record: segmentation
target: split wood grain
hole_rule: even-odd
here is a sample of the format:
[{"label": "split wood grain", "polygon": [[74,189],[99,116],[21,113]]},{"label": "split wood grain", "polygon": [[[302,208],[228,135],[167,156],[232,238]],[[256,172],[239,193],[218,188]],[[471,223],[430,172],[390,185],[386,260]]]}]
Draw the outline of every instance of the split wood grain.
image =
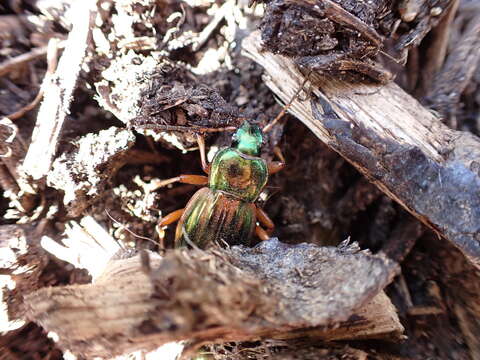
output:
[{"label": "split wood grain", "polygon": [[[326,75],[312,74],[307,96],[302,96],[294,101],[290,109],[291,113],[301,121],[321,140],[351,163],[372,182],[416,217],[443,237],[455,244],[472,263],[480,268],[480,140],[473,134],[450,130],[430,111],[394,83],[384,85],[351,83]],[[262,51],[260,32],[255,32],[243,41],[243,46],[246,55],[264,67],[266,73],[265,82],[281,100],[287,103],[304,81],[304,77],[291,60],[285,57]]]},{"label": "split wood grain", "polygon": [[64,52],[59,61],[58,67],[49,84],[42,86],[44,93],[44,99],[39,110],[35,127],[32,136],[32,140],[23,164],[25,171],[36,180],[43,178],[49,171],[56,151],[61,130],[69,113],[70,105],[73,99],[73,94],[88,46],[92,25],[96,12],[95,2],[89,0],[75,3],[78,14],[75,18],[75,22],[66,42]]}]

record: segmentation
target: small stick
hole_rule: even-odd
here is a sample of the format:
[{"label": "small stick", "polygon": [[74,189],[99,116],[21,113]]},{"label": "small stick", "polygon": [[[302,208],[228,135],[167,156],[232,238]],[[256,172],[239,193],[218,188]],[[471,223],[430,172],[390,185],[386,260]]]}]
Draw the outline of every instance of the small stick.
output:
[{"label": "small stick", "polygon": [[229,131],[233,131],[237,130],[236,127],[231,126],[219,128],[210,128],[195,126],[179,126],[171,125],[149,124],[140,126],[144,129],[149,129],[165,131],[193,132],[206,133],[211,133]]},{"label": "small stick", "polygon": [[7,116],[11,120],[15,120],[21,117],[34,108],[39,104],[42,99],[44,94],[44,90],[55,72],[57,66],[58,60],[58,52],[59,48],[63,48],[65,42],[58,42],[58,39],[52,38],[49,42],[47,48],[47,71],[39,91],[33,101],[28,104],[17,111]]},{"label": "small stick", "polygon": [[42,46],[44,47],[35,48],[27,53],[18,56],[5,61],[0,64],[0,76],[3,76],[16,69],[22,66],[31,61],[35,60],[44,56],[47,54],[47,46]]},{"label": "small stick", "polygon": [[197,39],[196,38],[196,43],[192,45],[192,50],[195,51],[199,50],[206,42],[217,27],[224,18],[226,14],[232,7],[232,1],[228,1],[222,5],[215,13],[214,17],[210,23],[201,31]]},{"label": "small stick", "polygon": [[288,103],[288,104],[283,107],[282,111],[278,114],[274,120],[265,126],[262,130],[265,133],[270,131],[273,127],[285,114],[291,106],[300,93],[304,88],[305,85],[309,79],[309,77],[312,71],[310,71],[305,78],[302,84],[297,90]]}]

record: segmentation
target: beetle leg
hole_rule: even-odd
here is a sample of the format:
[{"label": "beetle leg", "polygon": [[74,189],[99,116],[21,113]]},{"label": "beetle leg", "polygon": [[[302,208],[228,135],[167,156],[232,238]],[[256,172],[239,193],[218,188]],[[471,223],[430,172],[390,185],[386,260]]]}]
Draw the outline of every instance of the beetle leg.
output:
[{"label": "beetle leg", "polygon": [[208,183],[208,177],[201,175],[181,175],[176,177],[160,181],[154,184],[152,189],[149,191],[154,191],[160,188],[176,182],[185,183],[185,184],[202,185],[207,185]]},{"label": "beetle leg", "polygon": [[255,232],[258,237],[259,237],[261,241],[265,241],[269,239],[270,237],[266,231],[261,227],[258,224],[255,228]]},{"label": "beetle leg", "polygon": [[282,170],[285,166],[285,159],[279,147],[275,146],[273,151],[276,156],[281,160],[279,161],[272,161],[267,164],[268,168],[268,171],[269,175],[272,174],[276,173]]},{"label": "beetle leg", "polygon": [[260,208],[256,206],[255,210],[256,216],[257,219],[260,224],[267,228],[267,230],[264,229],[259,225],[256,226],[255,231],[256,235],[263,241],[270,239],[270,235],[274,228],[274,224],[273,222],[265,212]]},{"label": "beetle leg", "polygon": [[267,164],[268,170],[269,175],[276,173],[280,171],[285,167],[285,163],[284,162],[276,161],[272,161]]},{"label": "beetle leg", "polygon": [[267,232],[271,232],[274,228],[274,226],[275,226],[273,222],[269,217],[264,211],[264,210],[256,206],[256,217],[259,223],[267,228]]},{"label": "beetle leg", "polygon": [[200,153],[201,161],[202,168],[205,173],[209,174],[210,170],[210,163],[209,165],[206,158],[206,154],[204,137],[203,135],[197,134],[197,141],[199,148]]},{"label": "beetle leg", "polygon": [[273,150],[274,154],[279,158],[281,162],[286,163],[285,157],[284,157],[282,152],[280,148],[281,147],[275,146]]},{"label": "beetle leg", "polygon": [[179,220],[181,217],[185,209],[183,208],[174,211],[163,217],[162,218],[159,222],[157,226],[161,228],[162,227],[166,226],[175,222]]},{"label": "beetle leg", "polygon": [[159,235],[160,243],[160,247],[161,249],[165,249],[165,233],[163,227],[164,227],[175,222],[179,220],[183,214],[185,209],[183,208],[174,211],[165,216],[161,218],[156,227],[157,232]]}]

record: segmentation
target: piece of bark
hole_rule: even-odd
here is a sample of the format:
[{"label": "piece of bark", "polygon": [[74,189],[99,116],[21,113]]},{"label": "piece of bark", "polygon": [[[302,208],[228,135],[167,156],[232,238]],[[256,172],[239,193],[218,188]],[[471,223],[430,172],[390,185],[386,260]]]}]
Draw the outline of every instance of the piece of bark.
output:
[{"label": "piece of bark", "polygon": [[403,328],[397,317],[397,310],[383,290],[364,306],[358,309],[348,320],[331,327],[323,328],[291,331],[273,336],[276,339],[290,339],[304,337],[321,339],[325,341],[346,340],[378,339],[387,340],[398,340],[402,338]]},{"label": "piece of bark", "polygon": [[50,83],[44,87],[45,96],[39,111],[36,124],[32,136],[32,140],[23,164],[25,171],[35,179],[40,179],[46,175],[50,169],[57,147],[58,141],[63,124],[68,114],[77,80],[80,73],[88,45],[92,25],[96,12],[95,1],[88,0],[74,3],[72,10],[77,12],[72,30],[66,43],[64,52],[59,62],[58,67]]},{"label": "piece of bark", "polygon": [[[316,136],[345,158],[385,193],[400,204],[421,221],[457,246],[471,262],[480,268],[480,176],[479,172],[480,140],[470,133],[452,131],[441,123],[435,116],[393,83],[380,86],[350,83],[327,76],[320,77],[312,73],[309,98],[295,100],[290,108],[291,113],[304,123]],[[295,68],[291,60],[281,56],[261,51],[260,35],[257,31],[243,41],[243,46],[247,55],[264,67],[267,73],[266,83],[283,102],[288,102],[304,81],[303,75]]]},{"label": "piece of bark", "polygon": [[149,264],[141,261],[140,256],[112,262],[94,284],[42,289],[26,296],[29,318],[59,335],[61,347],[83,356],[113,356],[138,349],[149,350],[168,342],[191,339],[196,343],[250,340],[284,334],[296,329],[320,327],[315,335],[321,339],[380,338],[391,337],[398,339],[403,330],[393,307],[383,294],[378,295],[399,269],[396,264],[382,256],[375,256],[358,249],[355,245],[335,248],[303,244],[291,246],[280,243],[277,239],[271,239],[253,248],[234,247],[228,250],[216,249],[206,251],[181,249],[170,252],[162,259],[158,256],[150,256]]},{"label": "piece of bark", "polygon": [[130,128],[164,143],[185,150],[190,149],[196,142],[196,137],[191,135],[191,131],[213,131],[240,123],[238,110],[226,102],[217,91],[193,79],[184,68],[167,59],[163,59],[159,62],[153,57],[129,52],[117,56],[102,73],[102,80],[95,84],[99,96],[98,101],[102,107],[113,114]]}]

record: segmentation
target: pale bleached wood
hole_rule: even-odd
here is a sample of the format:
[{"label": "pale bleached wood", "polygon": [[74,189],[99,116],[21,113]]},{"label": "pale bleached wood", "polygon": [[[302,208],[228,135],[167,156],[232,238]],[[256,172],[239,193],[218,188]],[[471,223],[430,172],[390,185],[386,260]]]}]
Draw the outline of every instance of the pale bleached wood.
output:
[{"label": "pale bleached wood", "polygon": [[[421,221],[457,246],[476,266],[480,267],[480,160],[480,140],[469,133],[453,131],[442,124],[436,116],[394,83],[384,85],[351,83],[327,75],[311,74],[307,94],[296,99],[289,110],[321,140],[345,158],[389,196],[398,202]],[[244,53],[265,68],[265,82],[280,99],[287,103],[304,81],[304,77],[291,59],[262,51],[260,33],[256,31],[243,41]]]},{"label": "pale bleached wood", "polygon": [[65,46],[65,50],[59,61],[58,67],[48,84],[42,85],[45,95],[38,114],[36,124],[32,136],[32,141],[30,145],[23,164],[26,173],[36,179],[40,179],[46,175],[50,169],[57,147],[58,140],[65,120],[69,112],[70,105],[73,99],[73,94],[88,46],[91,29],[96,12],[96,3],[92,0],[74,2],[72,11],[76,12],[73,27]]}]

